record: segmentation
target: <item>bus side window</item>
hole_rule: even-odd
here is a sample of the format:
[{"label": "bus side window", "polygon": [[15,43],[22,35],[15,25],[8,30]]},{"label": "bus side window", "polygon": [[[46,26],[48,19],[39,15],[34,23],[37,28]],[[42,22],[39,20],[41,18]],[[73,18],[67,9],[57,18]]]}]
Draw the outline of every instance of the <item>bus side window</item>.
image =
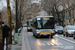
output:
[{"label": "bus side window", "polygon": [[34,24],[32,22],[32,27],[34,27]]},{"label": "bus side window", "polygon": [[34,25],[35,29],[37,26],[37,22],[34,22],[35,26]]},{"label": "bus side window", "polygon": [[34,22],[32,23],[32,27],[35,27]]}]

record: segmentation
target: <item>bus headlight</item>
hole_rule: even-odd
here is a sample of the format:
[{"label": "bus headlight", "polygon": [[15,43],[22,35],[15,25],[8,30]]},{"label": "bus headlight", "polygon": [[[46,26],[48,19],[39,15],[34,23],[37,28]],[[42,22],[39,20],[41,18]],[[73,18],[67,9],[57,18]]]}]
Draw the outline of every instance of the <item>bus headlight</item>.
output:
[{"label": "bus headlight", "polygon": [[40,33],[40,31],[37,31],[37,33]]},{"label": "bus headlight", "polygon": [[58,31],[56,30],[55,30],[56,32]]},{"label": "bus headlight", "polygon": [[30,29],[30,27],[27,28]]},{"label": "bus headlight", "polygon": [[54,31],[50,31],[53,33],[54,33]]}]

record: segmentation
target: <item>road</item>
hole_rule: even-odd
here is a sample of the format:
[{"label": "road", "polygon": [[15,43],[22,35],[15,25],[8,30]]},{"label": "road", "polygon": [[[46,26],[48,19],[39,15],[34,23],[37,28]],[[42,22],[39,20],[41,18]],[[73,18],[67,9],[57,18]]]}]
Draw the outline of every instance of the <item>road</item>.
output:
[{"label": "road", "polygon": [[25,37],[25,42],[27,50],[75,50],[75,39],[74,41],[73,37],[65,37],[62,35],[55,35],[53,38],[45,37],[36,38],[34,37],[32,32],[27,32],[27,29],[26,28],[22,28],[24,29]]}]

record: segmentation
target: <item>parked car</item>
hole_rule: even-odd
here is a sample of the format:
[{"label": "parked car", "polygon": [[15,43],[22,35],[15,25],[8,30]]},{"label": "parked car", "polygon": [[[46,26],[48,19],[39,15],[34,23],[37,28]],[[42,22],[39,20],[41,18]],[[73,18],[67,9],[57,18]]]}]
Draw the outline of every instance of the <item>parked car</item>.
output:
[{"label": "parked car", "polygon": [[73,25],[67,25],[66,27],[65,25],[63,32],[64,32],[63,35],[67,37],[69,36],[73,36],[75,31],[75,26]]},{"label": "parked car", "polygon": [[73,37],[75,40],[75,31]]},{"label": "parked car", "polygon": [[63,27],[61,26],[55,26],[55,32],[61,34],[63,34]]}]

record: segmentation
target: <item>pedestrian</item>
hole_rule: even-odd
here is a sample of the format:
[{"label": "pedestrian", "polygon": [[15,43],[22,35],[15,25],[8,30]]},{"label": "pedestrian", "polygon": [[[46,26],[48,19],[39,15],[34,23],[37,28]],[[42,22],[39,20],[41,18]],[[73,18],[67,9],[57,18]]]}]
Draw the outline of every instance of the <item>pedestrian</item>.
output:
[{"label": "pedestrian", "polygon": [[2,22],[2,29],[4,26],[4,22]]},{"label": "pedestrian", "polygon": [[65,24],[62,26],[65,27]]},{"label": "pedestrian", "polygon": [[10,28],[6,25],[8,24],[5,24],[2,30],[3,34],[3,46],[4,48],[5,37],[6,39],[6,48],[8,48],[8,39]]}]

